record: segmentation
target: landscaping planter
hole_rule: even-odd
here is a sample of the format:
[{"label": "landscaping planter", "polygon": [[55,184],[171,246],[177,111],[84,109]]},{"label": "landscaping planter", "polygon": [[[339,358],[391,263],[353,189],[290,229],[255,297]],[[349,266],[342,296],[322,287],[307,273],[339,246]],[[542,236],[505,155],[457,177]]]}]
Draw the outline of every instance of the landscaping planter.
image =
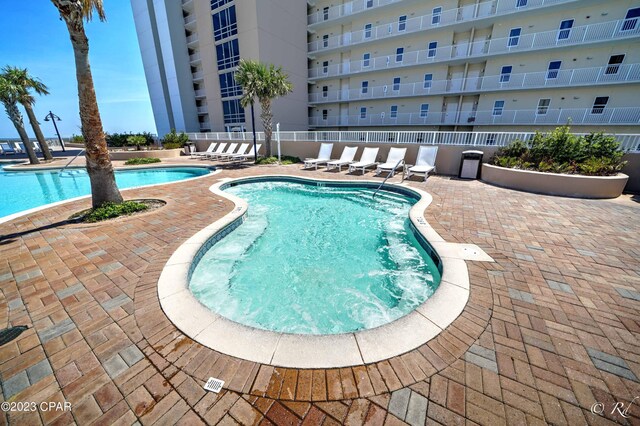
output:
[{"label": "landscaping planter", "polygon": [[590,198],[594,199],[615,198],[621,195],[628,179],[627,175],[621,173],[614,176],[589,176],[547,173],[499,167],[493,165],[483,164],[482,175],[482,181],[495,185],[511,189],[542,194],[581,198]]},{"label": "landscaping planter", "polygon": [[182,149],[178,148],[179,149],[157,150],[150,150],[146,151],[142,150],[138,151],[110,151],[111,160],[127,160],[133,158],[176,158],[181,156]]}]

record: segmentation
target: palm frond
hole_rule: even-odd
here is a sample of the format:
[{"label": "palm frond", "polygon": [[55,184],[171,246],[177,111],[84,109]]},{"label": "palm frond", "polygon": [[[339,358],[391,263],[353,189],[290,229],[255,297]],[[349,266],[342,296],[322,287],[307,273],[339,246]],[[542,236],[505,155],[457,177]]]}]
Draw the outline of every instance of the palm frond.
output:
[{"label": "palm frond", "polygon": [[81,0],[83,15],[84,19],[88,21],[92,20],[93,15],[94,11],[98,14],[100,21],[106,21],[106,16],[104,8],[103,0]]}]

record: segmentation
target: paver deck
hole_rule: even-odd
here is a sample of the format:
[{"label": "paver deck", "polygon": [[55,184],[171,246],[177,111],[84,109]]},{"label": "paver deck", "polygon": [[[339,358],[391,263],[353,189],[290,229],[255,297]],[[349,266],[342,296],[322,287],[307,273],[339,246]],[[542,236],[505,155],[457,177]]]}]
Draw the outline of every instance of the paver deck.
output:
[{"label": "paver deck", "polygon": [[[366,366],[327,370],[304,370],[276,368],[229,357],[202,346],[183,335],[163,316],[155,286],[165,262],[182,242],[231,210],[232,204],[207,190],[219,178],[281,173],[327,178],[348,176],[344,173],[301,171],[297,165],[229,169],[203,179],[124,192],[126,198],[162,198],[168,205],[149,213],[96,225],[64,224],[69,214],[88,206],[87,200],[70,203],[26,216],[0,226],[0,328],[24,324],[32,327],[0,350],[0,373],[4,402],[70,402],[72,410],[4,412],[0,415],[1,424],[132,424],[138,421],[143,424],[384,424],[576,424],[640,424],[640,397],[626,412],[629,402],[640,394],[640,204],[631,200],[595,201],[542,196],[506,190],[478,182],[436,177],[410,183],[434,195],[425,219],[448,241],[479,244],[496,263],[468,262],[472,295],[462,315],[434,340],[404,355]],[[209,376],[225,379],[225,389],[219,394],[208,393],[201,388]]]}]

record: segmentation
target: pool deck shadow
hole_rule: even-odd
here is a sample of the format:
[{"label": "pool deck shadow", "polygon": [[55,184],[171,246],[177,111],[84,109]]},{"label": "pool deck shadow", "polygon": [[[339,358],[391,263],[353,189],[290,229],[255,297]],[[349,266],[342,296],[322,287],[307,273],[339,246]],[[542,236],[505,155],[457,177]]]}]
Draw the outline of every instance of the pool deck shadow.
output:
[{"label": "pool deck shadow", "polygon": [[[413,351],[379,362],[353,367],[329,369],[278,368],[231,357],[201,346],[177,330],[161,309],[157,291],[158,278],[169,257],[186,239],[232,210],[234,205],[207,190],[220,179],[273,173],[321,178],[362,179],[358,176],[301,170],[299,165],[224,169],[220,174],[188,182],[124,191],[127,197],[167,199],[167,206],[142,216],[86,227],[59,225],[88,201],[75,201],[0,224],[5,244],[0,244],[0,327],[25,324],[31,328],[0,348],[1,401],[68,401],[71,411],[0,412],[1,424],[118,424],[304,424],[518,424],[634,424],[640,422],[640,408],[633,404],[625,417],[612,410],[617,400],[626,404],[640,394],[640,240],[639,204],[628,199],[615,201],[567,199],[516,192],[475,182],[436,177],[408,183],[434,196],[424,218],[447,241],[478,244],[496,263],[468,262],[471,298],[461,315],[435,339]],[[211,376],[226,381],[220,394],[206,392],[201,386]],[[595,402],[606,406],[601,415],[590,412]]]}]

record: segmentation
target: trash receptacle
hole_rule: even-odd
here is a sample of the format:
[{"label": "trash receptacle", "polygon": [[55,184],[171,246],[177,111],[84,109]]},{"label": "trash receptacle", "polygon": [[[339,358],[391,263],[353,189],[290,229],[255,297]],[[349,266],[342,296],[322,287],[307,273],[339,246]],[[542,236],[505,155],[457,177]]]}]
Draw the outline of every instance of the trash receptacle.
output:
[{"label": "trash receptacle", "polygon": [[462,156],[459,171],[459,178],[466,179],[476,179],[480,178],[483,153],[482,151],[469,150],[462,152]]}]

